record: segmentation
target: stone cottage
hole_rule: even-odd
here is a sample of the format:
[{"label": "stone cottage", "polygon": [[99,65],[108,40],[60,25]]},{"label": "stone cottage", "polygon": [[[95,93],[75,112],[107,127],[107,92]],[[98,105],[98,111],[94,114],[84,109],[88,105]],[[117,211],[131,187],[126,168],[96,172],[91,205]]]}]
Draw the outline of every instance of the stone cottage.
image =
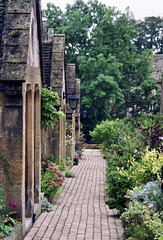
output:
[{"label": "stone cottage", "polygon": [[[54,130],[49,128],[41,130],[41,89],[45,84],[51,87],[53,91],[57,92],[60,98],[60,104],[56,106],[58,110],[62,110],[66,115],[66,107],[67,99],[63,96],[70,90],[66,87],[65,46],[65,35],[61,34],[54,34],[53,30],[49,29],[47,35],[46,24],[42,25],[40,0],[0,0],[0,160],[0,186],[5,190],[6,200],[11,201],[18,204],[16,209],[19,217],[22,221],[22,235],[24,235],[28,230],[41,212],[41,153],[47,157],[53,154],[54,159],[65,160],[66,156],[65,135],[66,117],[61,119],[56,125]],[[74,113],[70,112],[69,118],[73,120],[74,130],[75,128],[75,122],[80,127],[80,106]],[[73,87],[75,92],[80,94],[80,80],[74,81],[75,77],[75,69],[73,64]],[[6,173],[4,165],[7,165]],[[72,153],[74,157],[75,148]],[[69,76],[72,76],[69,70]],[[75,129],[73,133],[75,135]]]},{"label": "stone cottage", "polygon": [[[55,107],[60,110],[66,115],[66,99],[63,98],[63,94],[66,92],[65,85],[65,34],[54,34],[54,29],[49,29],[47,35],[46,25],[46,21],[43,24],[43,33],[44,38],[43,45],[44,72],[44,78],[43,85],[50,86],[53,91],[58,93],[60,100],[60,105]],[[53,130],[50,126],[42,129],[42,155],[47,158],[53,155],[54,159],[59,160],[65,160],[66,156],[65,139],[65,132],[66,118],[61,118],[55,125]]]},{"label": "stone cottage", "polygon": [[7,159],[10,163],[9,170],[10,180],[4,170],[4,162],[0,161],[0,184],[5,190],[7,201],[17,202],[17,208],[18,216],[22,221],[23,234],[31,225],[37,215],[40,214],[41,208],[41,141],[40,120],[41,92],[43,73],[42,48],[41,41],[41,23],[40,0],[0,0],[0,40],[1,44],[0,55],[0,150],[1,158]]}]

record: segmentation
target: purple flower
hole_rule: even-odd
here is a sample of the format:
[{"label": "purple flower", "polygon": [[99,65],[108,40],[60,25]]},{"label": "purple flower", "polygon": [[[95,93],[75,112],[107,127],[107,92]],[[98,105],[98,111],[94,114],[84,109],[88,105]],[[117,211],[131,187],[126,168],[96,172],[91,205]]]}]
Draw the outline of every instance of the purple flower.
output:
[{"label": "purple flower", "polygon": [[12,201],[8,201],[8,205],[9,207],[13,205],[13,202]]},{"label": "purple flower", "polygon": [[144,219],[144,215],[141,215],[141,218]]},{"label": "purple flower", "polygon": [[16,208],[18,204],[16,203],[14,203],[13,206],[13,208]]}]

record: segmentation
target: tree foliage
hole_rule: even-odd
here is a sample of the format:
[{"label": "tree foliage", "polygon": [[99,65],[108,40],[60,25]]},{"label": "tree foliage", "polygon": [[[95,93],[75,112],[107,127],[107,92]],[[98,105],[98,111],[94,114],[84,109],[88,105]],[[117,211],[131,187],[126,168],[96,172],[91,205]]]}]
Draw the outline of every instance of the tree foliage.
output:
[{"label": "tree foliage", "polygon": [[135,115],[152,112],[157,112],[158,110],[160,91],[156,83],[150,78],[152,53],[151,49],[158,52],[162,52],[162,29],[163,19],[158,17],[149,17],[142,21],[136,21],[128,7],[124,13],[100,3],[96,0],[90,0],[87,4],[82,0],[78,0],[72,5],[67,4],[65,13],[61,12],[60,8],[56,7],[52,4],[48,4],[48,9],[43,11],[43,16],[47,19],[48,27],[54,27],[55,33],[62,33],[66,34],[66,54],[67,62],[71,62],[76,64],[78,78],[81,78],[81,110],[88,110],[88,121],[82,124],[87,124],[86,128],[90,130],[94,128],[97,123],[108,118],[112,119],[117,117],[122,118],[131,110],[130,114]]},{"label": "tree foliage", "polygon": [[145,50],[148,50],[153,49],[156,53],[163,54],[163,18],[151,16],[152,17],[147,17],[143,20],[145,21],[138,21],[136,26],[138,31],[138,34],[136,39],[135,40],[135,44],[137,48],[137,51],[140,53]]}]

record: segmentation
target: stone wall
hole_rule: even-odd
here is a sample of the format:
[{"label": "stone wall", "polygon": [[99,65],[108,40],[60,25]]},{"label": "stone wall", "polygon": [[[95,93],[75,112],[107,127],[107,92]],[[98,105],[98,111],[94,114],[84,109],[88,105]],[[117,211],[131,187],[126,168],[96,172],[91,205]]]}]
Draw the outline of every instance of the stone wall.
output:
[{"label": "stone wall", "polygon": [[[61,34],[53,34],[53,33],[52,29],[49,29],[48,34],[48,40],[45,40],[43,45],[44,47],[44,55],[46,58],[44,57],[44,62],[46,70],[45,74],[49,71],[49,80],[47,75],[45,75],[45,81],[44,83],[51,87],[54,92],[57,92],[60,98],[60,104],[59,106],[55,106],[58,110],[62,110],[66,115],[65,99],[63,99],[63,92],[65,92],[65,35]],[[42,130],[42,155],[46,158],[50,157],[52,153],[55,160],[65,160],[66,156],[65,141],[65,126],[66,122],[65,118],[63,118],[57,122],[54,127],[54,131],[50,126],[43,129]],[[49,56],[51,57],[47,57],[47,50],[49,51]],[[50,46],[51,44],[51,48],[47,49],[47,45],[48,46]],[[45,26],[45,22],[44,25],[44,29],[46,29]],[[46,50],[45,48],[46,45]],[[49,68],[50,65],[50,70]]]},{"label": "stone wall", "polygon": [[78,139],[80,136],[80,79],[76,79],[76,94],[79,98],[79,100],[77,108],[75,111],[75,134]]},{"label": "stone wall", "polygon": [[2,161],[0,164],[0,184],[5,190],[7,201],[12,201],[18,203],[17,210],[18,216],[22,221],[23,235],[30,224],[31,226],[33,217],[41,212],[41,151],[40,117],[41,95],[41,62],[40,53],[41,49],[39,37],[41,29],[39,25],[40,19],[40,11],[39,0],[8,0],[5,7],[6,11],[4,22],[3,37],[3,50],[0,73],[0,81],[1,85],[0,92],[0,153],[10,161],[11,165],[9,171],[13,183],[13,187],[4,171]]},{"label": "stone wall", "polygon": [[73,144],[67,146],[67,154],[73,161],[75,154],[75,142],[74,144],[75,138],[75,109],[73,112],[69,105],[68,101],[68,97],[72,95],[72,94],[76,94],[76,86],[75,69],[75,64],[68,64],[66,70],[66,98],[67,102],[66,107],[66,121],[68,126],[72,126],[72,131],[71,135],[73,142]]}]

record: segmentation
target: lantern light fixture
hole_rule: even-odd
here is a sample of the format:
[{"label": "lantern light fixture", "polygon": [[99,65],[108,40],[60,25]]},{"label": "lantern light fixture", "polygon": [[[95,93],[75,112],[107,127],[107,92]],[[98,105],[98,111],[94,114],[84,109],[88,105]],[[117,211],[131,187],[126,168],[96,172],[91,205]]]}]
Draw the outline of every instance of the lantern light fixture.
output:
[{"label": "lantern light fixture", "polygon": [[[69,98],[68,96],[68,101],[71,109],[74,111],[77,107],[79,101],[79,97],[77,97],[73,92],[72,94]],[[63,99],[66,97],[66,93],[63,92]]]},{"label": "lantern light fixture", "polygon": [[83,111],[82,112],[82,117],[85,119],[87,116],[87,111],[85,110]]}]

